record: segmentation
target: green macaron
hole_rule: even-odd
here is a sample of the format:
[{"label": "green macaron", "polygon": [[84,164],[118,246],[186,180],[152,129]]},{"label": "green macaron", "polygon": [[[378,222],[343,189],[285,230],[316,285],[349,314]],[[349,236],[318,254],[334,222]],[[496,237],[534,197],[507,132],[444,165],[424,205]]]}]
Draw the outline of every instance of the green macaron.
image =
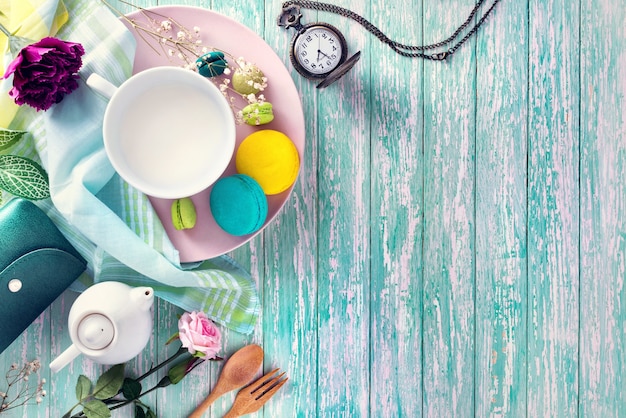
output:
[{"label": "green macaron", "polygon": [[172,202],[171,211],[172,223],[176,230],[192,229],[196,224],[197,216],[195,206],[192,200],[189,197],[178,199]]},{"label": "green macaron", "polygon": [[232,76],[232,86],[235,91],[243,95],[255,94],[262,90],[266,84],[267,80],[264,74],[256,65],[248,64],[235,70]]},{"label": "green macaron", "polygon": [[262,125],[266,124],[270,122],[274,119],[273,108],[272,104],[268,102],[261,103],[254,103],[250,104],[243,108],[242,113],[242,117],[243,121],[249,125],[255,126]]},{"label": "green macaron", "polygon": [[199,74],[205,77],[213,77],[221,75],[228,66],[227,62],[223,53],[219,51],[213,51],[203,55],[196,60],[196,65],[198,69]]},{"label": "green macaron", "polygon": [[240,174],[221,178],[213,186],[209,197],[211,212],[216,222],[223,230],[232,235],[239,236],[251,234],[259,230],[265,222],[268,212],[268,202],[261,186],[249,176]]}]

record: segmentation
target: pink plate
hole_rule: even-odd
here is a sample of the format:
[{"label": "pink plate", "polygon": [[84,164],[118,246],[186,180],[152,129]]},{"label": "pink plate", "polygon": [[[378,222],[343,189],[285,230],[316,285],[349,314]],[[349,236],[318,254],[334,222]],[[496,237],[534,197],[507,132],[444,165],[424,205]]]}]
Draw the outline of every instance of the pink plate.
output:
[{"label": "pink plate", "polygon": [[[270,123],[256,128],[245,124],[237,125],[237,147],[246,136],[259,129],[273,129],[284,133],[294,142],[302,162],[305,144],[305,132],[303,112],[298,92],[288,71],[281,60],[266,42],[250,29],[231,19],[215,12],[196,7],[186,6],[159,6],[148,9],[173,20],[190,30],[197,26],[200,30],[199,36],[205,46],[221,49],[236,57],[244,57],[247,61],[255,63],[268,78],[268,87],[264,92],[266,99],[273,104],[275,119]],[[198,216],[196,225],[193,229],[178,231],[172,225],[170,212],[171,200],[152,197],[149,198],[171,241],[180,254],[180,262],[195,262],[219,256],[235,249],[246,243],[257,233],[240,237],[231,235],[222,230],[215,222],[210,210],[209,201],[211,187],[191,197],[195,204]],[[160,55],[137,34],[133,32],[137,41],[137,49],[134,66],[134,73],[156,66],[174,65],[164,54]],[[263,228],[275,218],[289,197],[293,187],[278,195],[268,196],[268,215]],[[139,22],[146,22],[146,17],[139,10],[127,16]],[[223,176],[236,174],[233,157]],[[206,132],[210,135],[210,125]]]}]

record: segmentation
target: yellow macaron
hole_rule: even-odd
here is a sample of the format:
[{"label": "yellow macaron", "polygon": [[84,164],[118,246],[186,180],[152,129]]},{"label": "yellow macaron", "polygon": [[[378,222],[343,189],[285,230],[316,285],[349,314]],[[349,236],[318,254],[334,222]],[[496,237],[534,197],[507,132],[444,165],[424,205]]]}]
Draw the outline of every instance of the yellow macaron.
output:
[{"label": "yellow macaron", "polygon": [[251,134],[242,141],[236,153],[236,168],[239,173],[248,175],[258,182],[266,195],[272,195],[280,193],[286,190],[296,181],[300,165],[299,154],[293,142],[284,133],[274,130],[260,130]]}]

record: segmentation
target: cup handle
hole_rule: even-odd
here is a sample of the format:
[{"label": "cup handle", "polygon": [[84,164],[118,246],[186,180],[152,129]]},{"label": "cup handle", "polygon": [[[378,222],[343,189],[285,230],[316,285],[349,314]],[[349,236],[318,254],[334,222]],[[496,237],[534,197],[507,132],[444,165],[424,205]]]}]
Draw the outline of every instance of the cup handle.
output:
[{"label": "cup handle", "polygon": [[86,84],[91,88],[102,95],[110,99],[118,88],[107,80],[97,74],[93,73],[86,79]]},{"label": "cup handle", "polygon": [[55,373],[67,365],[79,355],[81,354],[80,350],[73,344],[72,344],[62,353],[55,359],[50,363],[50,367],[51,371]]}]

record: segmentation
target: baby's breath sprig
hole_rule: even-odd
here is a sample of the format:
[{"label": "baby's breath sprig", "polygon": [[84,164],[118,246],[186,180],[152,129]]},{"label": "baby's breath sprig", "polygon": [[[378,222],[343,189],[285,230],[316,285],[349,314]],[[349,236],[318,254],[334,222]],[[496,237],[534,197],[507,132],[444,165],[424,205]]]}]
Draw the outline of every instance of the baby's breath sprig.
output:
[{"label": "baby's breath sprig", "polygon": [[[197,25],[190,29],[171,17],[161,14],[156,11],[143,8],[122,0],[120,2],[134,8],[140,12],[144,19],[136,19],[128,17],[105,0],[100,1],[131,26],[143,41],[160,56],[164,56],[174,65],[180,66],[201,73],[217,86],[229,103],[238,123],[246,122],[253,125],[246,116],[249,106],[258,106],[267,102],[264,93],[268,85],[268,79],[256,64],[249,62],[243,57],[236,57],[226,51],[214,46],[208,46],[204,44],[200,36],[202,31]],[[206,58],[213,53],[221,54],[219,63],[213,62],[209,63]],[[199,71],[199,67],[206,65],[210,67],[208,71]],[[243,105],[238,104],[243,101]]]},{"label": "baby's breath sprig", "polygon": [[41,403],[46,395],[46,391],[42,387],[46,383],[45,379],[41,379],[34,388],[30,384],[30,379],[33,374],[37,374],[41,366],[39,359],[26,363],[20,368],[17,363],[12,364],[10,368],[6,373],[7,388],[0,393],[0,414],[15,408],[25,405],[34,399],[37,404]]}]

